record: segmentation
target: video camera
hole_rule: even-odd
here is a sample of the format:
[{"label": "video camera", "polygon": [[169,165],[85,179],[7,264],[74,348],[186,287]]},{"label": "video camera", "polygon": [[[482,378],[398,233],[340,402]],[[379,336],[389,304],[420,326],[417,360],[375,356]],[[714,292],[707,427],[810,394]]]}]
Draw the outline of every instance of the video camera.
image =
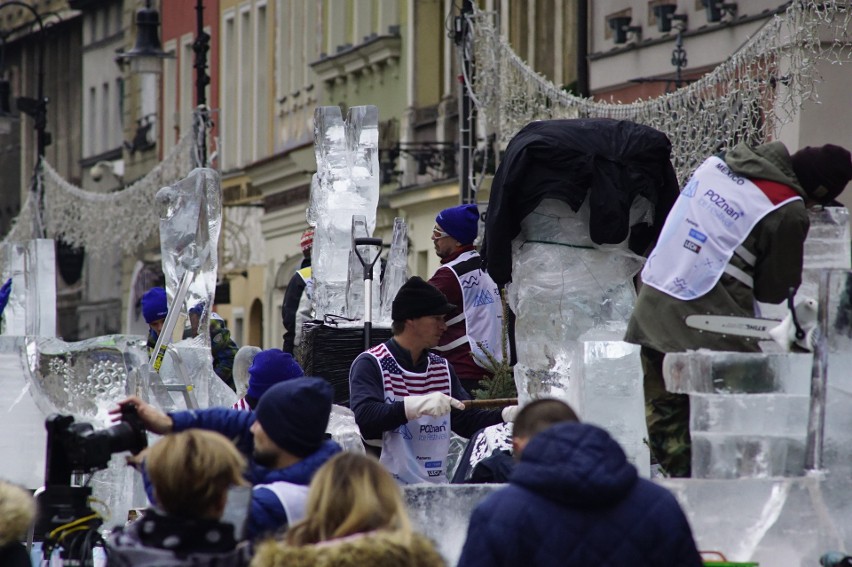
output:
[{"label": "video camera", "polygon": [[91,473],[107,468],[111,457],[115,453],[129,451],[135,455],[147,447],[147,438],[144,425],[134,404],[121,405],[121,421],[112,427],[96,431],[90,423],[75,422],[73,416],[53,414],[46,419],[47,434],[45,483],[44,490],[38,495],[39,517],[35,532],[43,541],[44,558],[49,559],[54,550],[58,548],[65,565],[93,566],[92,548],[103,543],[97,531],[102,522],[100,516],[88,505],[92,490],[90,486],[72,486],[72,478],[75,473]]},{"label": "video camera", "polygon": [[46,485],[63,484],[70,484],[71,476],[74,472],[90,473],[107,467],[112,454],[129,450],[134,456],[147,447],[147,439],[144,425],[138,415],[135,405],[126,404],[121,407],[121,422],[111,427],[97,431],[88,423],[75,423],[73,417],[68,415],[52,414],[46,420],[47,442]]}]

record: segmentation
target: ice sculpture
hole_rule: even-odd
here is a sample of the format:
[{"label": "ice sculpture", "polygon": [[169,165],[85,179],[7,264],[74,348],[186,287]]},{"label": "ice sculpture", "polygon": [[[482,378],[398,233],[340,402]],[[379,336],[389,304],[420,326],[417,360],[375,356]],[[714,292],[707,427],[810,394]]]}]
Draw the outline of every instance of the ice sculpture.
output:
[{"label": "ice sculpture", "polygon": [[9,301],[3,312],[2,334],[10,336],[31,336],[52,337],[56,336],[56,304],[55,241],[47,239],[38,239],[21,242],[5,242],[0,250],[0,266],[2,266],[2,283],[12,277],[12,287]]},{"label": "ice sculpture", "polygon": [[395,218],[391,245],[381,285],[381,307],[378,321],[380,325],[390,326],[392,302],[399,289],[409,277],[408,266],[408,228],[403,217]]},{"label": "ice sculpture", "polygon": [[[45,420],[49,414],[59,413],[73,416],[76,422],[90,423],[96,430],[111,426],[108,411],[126,396],[127,375],[147,360],[144,340],[137,336],[111,335],[69,344],[54,338],[22,337],[0,337],[0,365],[4,378],[4,387],[0,392],[0,428],[4,433],[0,438],[0,453],[15,457],[0,460],[0,477],[30,488],[36,488],[44,484],[46,444]],[[113,455],[109,468],[95,473],[91,482],[95,496],[108,505],[114,522],[123,523],[128,508],[145,505],[146,501],[134,472],[126,466],[123,455]]]},{"label": "ice sculpture", "polygon": [[146,391],[163,410],[182,409],[190,405],[199,407],[230,406],[236,401],[235,394],[213,372],[210,348],[209,321],[214,297],[217,274],[217,247],[221,224],[221,194],[218,175],[213,169],[197,168],[184,179],[171,186],[164,187],[155,196],[160,212],[160,236],[163,268],[169,300],[169,311],[163,333],[167,341],[170,322],[180,313],[186,313],[194,309],[200,312],[197,336],[182,340],[169,346],[159,369],[159,380],[154,372],[147,375],[150,390]]},{"label": "ice sculpture", "polygon": [[253,362],[254,358],[261,350],[259,347],[248,345],[240,347],[234,359],[233,370],[233,377],[237,389],[236,394],[239,399],[245,396],[248,388],[249,375],[248,371]]},{"label": "ice sculpture", "polygon": [[[608,429],[637,463],[648,454],[641,441],[647,436],[641,419],[642,389],[637,386],[637,374],[624,366],[638,371],[638,359],[631,345],[618,346],[636,300],[632,278],[642,265],[642,259],[629,251],[625,245],[595,246],[589,235],[589,212],[588,201],[575,213],[566,202],[547,198],[521,222],[521,232],[513,242],[513,281],[509,289],[509,304],[517,316],[515,329],[517,361],[514,371],[521,403],[544,397],[555,397],[572,404],[587,405],[590,409],[583,417]],[[633,408],[623,415],[610,404],[594,402],[602,388],[613,388],[631,394],[622,400],[624,407]],[[647,474],[648,468],[642,463],[640,470]],[[590,332],[587,342],[582,336]]]},{"label": "ice sculpture", "polygon": [[313,247],[314,303],[315,317],[322,321],[326,315],[346,315],[349,258],[352,242],[352,215],[365,216],[368,237],[375,229],[379,189],[378,148],[378,109],[374,106],[361,106],[351,107],[344,123],[339,106],[318,107],[314,116],[315,151],[317,164],[316,183],[312,183],[310,203],[307,214],[308,222],[317,224]]},{"label": "ice sculpture", "polygon": [[595,246],[589,236],[589,209],[586,201],[576,214],[562,200],[544,199],[536,210],[522,221],[520,234],[513,242],[513,282],[509,290],[509,304],[517,316],[515,332],[518,363],[515,368],[515,377],[521,401],[564,392],[572,374],[572,365],[578,338],[584,333],[595,328],[613,328],[627,323],[635,301],[635,291],[631,279],[642,265],[642,259],[621,246]]}]

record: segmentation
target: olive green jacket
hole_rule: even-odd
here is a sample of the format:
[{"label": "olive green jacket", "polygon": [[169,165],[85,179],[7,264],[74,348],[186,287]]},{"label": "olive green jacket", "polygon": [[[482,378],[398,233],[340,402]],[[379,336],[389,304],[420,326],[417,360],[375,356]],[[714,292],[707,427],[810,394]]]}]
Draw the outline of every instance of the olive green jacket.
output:
[{"label": "olive green jacket", "polygon": [[[624,340],[662,352],[676,352],[701,348],[731,351],[759,351],[757,340],[696,330],[686,326],[684,320],[690,314],[707,314],[755,317],[754,302],[781,303],[786,299],[790,288],[797,289],[801,282],[804,242],[810,226],[804,202],[797,200],[786,204],[771,212],[758,222],[743,243],[744,247],[755,255],[757,259],[753,268],[734,253],[730,263],[753,277],[754,289],[750,288],[727,274],[723,274],[713,289],[702,297],[687,301],[677,299],[649,286],[642,285]],[[744,144],[737,145],[722,157],[733,172],[753,180],[762,179],[784,184],[795,190],[801,197],[806,196],[793,171],[786,146],[779,142],[772,142],[752,148]]]}]

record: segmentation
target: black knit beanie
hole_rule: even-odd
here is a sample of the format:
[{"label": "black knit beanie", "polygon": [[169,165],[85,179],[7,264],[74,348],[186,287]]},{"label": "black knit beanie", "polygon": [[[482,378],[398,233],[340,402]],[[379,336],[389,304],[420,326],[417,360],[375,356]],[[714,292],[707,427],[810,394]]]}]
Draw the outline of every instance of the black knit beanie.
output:
[{"label": "black knit beanie", "polygon": [[413,276],[404,284],[400,288],[392,304],[392,320],[399,321],[434,315],[445,315],[457,307],[448,302],[446,296],[436,287],[417,276]]},{"label": "black knit beanie", "polygon": [[799,181],[809,197],[821,204],[827,204],[834,200],[843,190],[852,177],[852,158],[849,151],[837,145],[827,144],[820,147],[806,147],[793,154],[791,158],[793,169]]},{"label": "black knit beanie", "polygon": [[262,394],[255,410],[256,417],[268,437],[281,448],[298,457],[304,458],[318,450],[324,441],[334,394],[333,387],[323,379],[312,377],[295,378],[276,384]]}]

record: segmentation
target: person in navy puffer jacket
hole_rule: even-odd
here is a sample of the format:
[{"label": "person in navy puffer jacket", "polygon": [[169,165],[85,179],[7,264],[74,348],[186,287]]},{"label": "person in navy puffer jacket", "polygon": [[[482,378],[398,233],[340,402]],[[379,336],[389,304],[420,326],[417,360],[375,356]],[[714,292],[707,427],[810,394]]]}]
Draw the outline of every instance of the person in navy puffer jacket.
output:
[{"label": "person in navy puffer jacket", "polygon": [[674,496],[664,488],[639,477],[616,441],[603,429],[584,423],[560,423],[535,435],[525,447],[508,486],[490,495],[476,507],[470,521],[467,538],[459,562],[459,567],[496,566],[623,567],[701,567],[703,563],[697,550],[688,521]]}]

